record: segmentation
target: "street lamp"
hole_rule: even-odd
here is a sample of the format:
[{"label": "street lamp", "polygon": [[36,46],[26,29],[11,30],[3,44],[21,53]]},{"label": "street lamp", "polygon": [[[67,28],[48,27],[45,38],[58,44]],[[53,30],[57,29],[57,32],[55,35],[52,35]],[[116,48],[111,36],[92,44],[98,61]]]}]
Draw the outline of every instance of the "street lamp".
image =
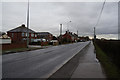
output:
[{"label": "street lamp", "polygon": [[29,27],[29,0],[28,0],[28,4],[27,13],[27,47],[28,49],[29,41],[29,35],[28,37],[29,33],[28,31]]},{"label": "street lamp", "polygon": [[60,24],[60,42],[62,45],[62,24]]},{"label": "street lamp", "polygon": [[67,24],[67,30],[68,32],[69,23],[73,22],[71,21],[70,20]]}]

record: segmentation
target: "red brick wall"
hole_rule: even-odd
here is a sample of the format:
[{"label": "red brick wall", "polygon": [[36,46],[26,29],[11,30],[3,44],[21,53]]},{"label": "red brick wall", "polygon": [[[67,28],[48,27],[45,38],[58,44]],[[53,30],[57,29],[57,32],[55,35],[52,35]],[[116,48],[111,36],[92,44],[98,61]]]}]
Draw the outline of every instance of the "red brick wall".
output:
[{"label": "red brick wall", "polygon": [[[13,32],[9,32],[7,33],[9,37],[11,37],[13,43],[23,42],[23,38],[27,38],[24,34],[24,37],[22,37],[22,32]],[[35,37],[35,33],[34,32],[34,37],[31,36],[31,33],[29,33],[29,42],[31,42],[31,38],[36,39],[38,37]],[[15,35],[12,37],[12,33]]]},{"label": "red brick wall", "polygon": [[12,33],[11,32],[8,32],[8,36],[10,36],[12,40],[12,42],[19,42],[23,39],[22,38],[21,32],[13,32],[13,33],[14,34],[12,38]]},{"label": "red brick wall", "polygon": [[69,34],[65,34],[64,33],[63,38],[67,38],[71,40],[72,40],[72,38]]},{"label": "red brick wall", "polygon": [[18,48],[26,48],[27,47],[27,43],[25,42],[23,43],[18,43],[6,44],[2,44],[2,50],[6,50]]}]

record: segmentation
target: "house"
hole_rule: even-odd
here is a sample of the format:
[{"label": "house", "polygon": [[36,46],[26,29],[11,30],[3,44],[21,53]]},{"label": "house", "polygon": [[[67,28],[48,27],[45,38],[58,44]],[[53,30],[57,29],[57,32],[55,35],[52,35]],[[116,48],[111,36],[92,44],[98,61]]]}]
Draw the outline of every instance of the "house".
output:
[{"label": "house", "polygon": [[67,32],[63,35],[61,35],[58,37],[59,39],[60,44],[61,42],[66,43],[77,42],[78,38],[78,35],[74,33],[74,35],[72,32],[68,31],[65,31]]},{"label": "house", "polygon": [[13,43],[23,42],[27,41],[27,30],[28,30],[29,35],[28,33],[28,35],[29,43],[33,41],[33,40],[37,38],[37,36],[36,32],[30,29],[27,29],[27,26],[26,28],[24,24],[22,24],[22,25],[18,27],[11,30],[7,31],[8,36],[10,36],[12,40]]},{"label": "house", "polygon": [[37,32],[37,39],[46,39],[47,42],[50,42],[52,40],[53,36],[51,33],[47,32]]},{"label": "house", "polygon": [[11,39],[6,33],[0,32],[0,44],[11,44]]}]

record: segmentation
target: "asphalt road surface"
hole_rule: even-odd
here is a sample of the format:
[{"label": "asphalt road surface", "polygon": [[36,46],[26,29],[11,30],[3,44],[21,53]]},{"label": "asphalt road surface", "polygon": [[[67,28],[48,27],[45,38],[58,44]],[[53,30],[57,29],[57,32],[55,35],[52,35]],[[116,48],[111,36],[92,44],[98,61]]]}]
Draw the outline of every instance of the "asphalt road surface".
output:
[{"label": "asphalt road surface", "polygon": [[88,44],[90,42],[78,42],[80,43],[76,43],[64,45],[49,47],[50,48],[36,50],[32,51],[22,52],[11,54],[3,55],[2,58],[2,77],[5,78],[47,78],[57,71],[59,69],[74,56]]}]

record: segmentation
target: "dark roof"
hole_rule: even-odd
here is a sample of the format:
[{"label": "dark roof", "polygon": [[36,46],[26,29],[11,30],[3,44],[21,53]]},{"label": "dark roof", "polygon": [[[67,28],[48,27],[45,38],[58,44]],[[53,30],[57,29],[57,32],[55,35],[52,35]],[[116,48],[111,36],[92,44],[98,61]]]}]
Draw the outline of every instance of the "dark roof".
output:
[{"label": "dark roof", "polygon": [[50,34],[52,33],[46,32],[36,32],[37,34],[46,35]]},{"label": "dark roof", "polygon": [[[27,26],[26,28],[24,24],[22,24],[22,25],[18,27],[8,31],[6,32],[27,32]],[[28,29],[28,32],[34,33],[36,32],[30,29]]]},{"label": "dark roof", "polygon": [[7,33],[4,32],[1,32],[0,30],[0,36],[1,36]]},{"label": "dark roof", "polygon": [[63,35],[68,34],[71,36],[78,37],[78,35],[69,31],[65,31],[67,32]]}]

